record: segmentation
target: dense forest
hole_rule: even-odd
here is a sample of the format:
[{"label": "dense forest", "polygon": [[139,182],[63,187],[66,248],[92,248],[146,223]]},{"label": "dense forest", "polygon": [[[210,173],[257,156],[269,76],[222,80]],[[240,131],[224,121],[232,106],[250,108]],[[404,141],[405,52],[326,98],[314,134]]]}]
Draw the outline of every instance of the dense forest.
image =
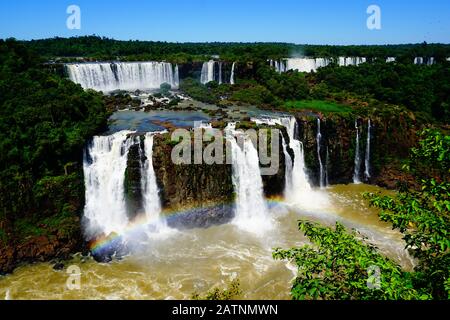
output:
[{"label": "dense forest", "polygon": [[[205,85],[192,77],[181,79],[180,90],[195,99],[225,107],[230,104],[249,104],[264,108],[295,112],[303,110],[312,110],[322,114],[337,113],[348,115],[352,122],[357,117],[381,116],[385,119],[396,117],[399,110],[408,112],[418,128],[433,127],[419,132],[417,147],[412,149],[410,158],[403,161],[404,170],[416,178],[415,186],[403,186],[396,196],[364,195],[372,205],[381,209],[380,218],[390,223],[403,234],[403,240],[418,262],[414,271],[407,272],[366,243],[361,235],[349,232],[339,222],[333,229],[305,221],[299,221],[299,228],[314,245],[275,251],[274,258],[294,260],[300,269],[292,287],[292,298],[297,299],[448,299],[450,290],[449,275],[449,174],[450,139],[447,132],[450,114],[450,62],[444,60],[450,56],[450,45],[429,44],[378,46],[315,46],[278,43],[174,43],[115,40],[91,36],[67,39],[59,38],[30,41],[0,40],[0,249],[14,250],[31,236],[49,236],[52,241],[62,237],[67,242],[74,224],[78,224],[84,200],[84,190],[82,164],[84,146],[92,136],[106,130],[108,114],[102,93],[86,90],[48,68],[47,62],[60,57],[69,60],[79,57],[95,60],[165,60],[181,63],[207,60],[212,55],[219,55],[225,61],[238,61],[236,85],[211,82]],[[332,64],[309,74],[292,71],[277,73],[267,62],[268,58],[276,59],[295,55],[326,57],[335,56],[398,57],[396,64],[374,61],[357,66],[341,67]],[[379,265],[384,277],[381,290],[368,290],[366,269],[373,264]],[[434,56],[439,63],[431,66],[414,65],[409,61],[416,56]],[[160,87],[167,93],[170,89],[164,84]]]},{"label": "dense forest", "polygon": [[79,86],[68,80],[48,72],[41,67],[41,60],[21,44],[10,40],[0,40],[0,227],[0,244],[5,243],[12,247],[17,246],[30,235],[40,235],[55,231],[64,231],[64,220],[78,217],[83,204],[84,192],[82,170],[82,155],[85,142],[95,134],[105,129],[107,114],[101,95],[91,91],[86,92]]},{"label": "dense forest", "polygon": [[436,61],[441,61],[450,56],[450,45],[438,44],[426,44],[385,45],[347,46],[312,45],[299,45],[287,43],[223,43],[219,42],[207,43],[178,43],[143,41],[122,41],[96,36],[85,36],[87,37],[59,38],[27,41],[22,43],[37,53],[47,58],[63,57],[67,58],[82,57],[87,57],[97,60],[166,60],[174,62],[201,61],[205,56],[218,55],[225,61],[251,61],[256,58],[267,59],[274,59],[301,56],[328,57],[347,56],[358,56],[370,58],[379,57],[397,57],[401,60],[407,60],[411,61],[416,57],[435,57]]}]

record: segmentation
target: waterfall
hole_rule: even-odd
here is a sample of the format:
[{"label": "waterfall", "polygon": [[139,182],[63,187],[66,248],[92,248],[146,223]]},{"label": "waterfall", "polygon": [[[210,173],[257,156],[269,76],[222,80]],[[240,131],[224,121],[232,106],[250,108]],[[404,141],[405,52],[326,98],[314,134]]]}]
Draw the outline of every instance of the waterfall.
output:
[{"label": "waterfall", "polygon": [[[287,59],[287,65],[286,69],[291,70],[297,70],[300,72],[311,72],[316,71],[318,67],[316,61],[316,59],[312,58],[308,58],[304,57],[306,58],[293,58]],[[321,62],[321,66],[323,66],[325,60],[320,60]]]},{"label": "waterfall", "polygon": [[70,79],[74,82],[79,84],[86,89],[92,89],[107,92],[117,90],[134,90],[159,89],[161,84],[166,83],[170,84],[174,88],[178,88],[179,80],[179,76],[175,67],[175,73],[171,64],[166,62],[118,62],[114,63],[92,63],[70,64],[66,65]]},{"label": "waterfall", "polygon": [[360,136],[358,124],[357,120],[355,121],[356,135],[356,142],[355,153],[354,170],[353,181],[356,185],[357,184],[361,183],[359,174],[360,174],[361,165],[360,152]]},{"label": "waterfall", "polygon": [[120,232],[124,230],[128,223],[124,193],[124,186],[125,172],[127,165],[127,158],[130,147],[135,143],[134,139],[129,137],[130,131],[122,131],[109,136],[100,136],[94,137],[92,142],[88,147],[85,153],[83,166],[85,179],[85,192],[86,202],[84,210],[84,217],[87,218],[87,231],[88,235],[97,235],[102,232],[107,235],[113,232]]},{"label": "waterfall", "polygon": [[178,63],[175,67],[174,78],[174,87],[177,88],[179,87],[180,78],[179,77],[179,68]]},{"label": "waterfall", "polygon": [[219,77],[218,83],[221,84],[222,84],[222,67],[223,63],[222,62],[218,62],[219,68],[219,72],[218,79]]},{"label": "waterfall", "polygon": [[215,80],[214,74],[215,72],[215,66],[216,62],[213,60],[211,60],[207,62],[204,62],[202,67],[200,83],[205,84]]},{"label": "waterfall", "polygon": [[[289,137],[289,145],[287,145],[284,136],[282,141],[283,147],[283,151],[285,156],[286,170],[285,176],[286,180],[285,192],[285,196],[288,201],[295,201],[299,199],[303,199],[305,194],[312,190],[307,173],[304,154],[303,143],[295,137],[298,130],[298,124],[295,117],[286,117],[274,118],[269,117],[265,118],[253,118],[252,121],[259,124],[263,123],[269,125],[281,125],[285,127]],[[287,150],[288,146],[294,152],[294,159],[292,160],[290,155]]]},{"label": "waterfall", "polygon": [[326,155],[325,172],[325,182],[326,186],[329,186],[329,170],[328,172],[329,166],[329,159],[330,161],[329,154],[329,148],[327,144],[326,151]]},{"label": "waterfall", "polygon": [[370,154],[371,136],[371,121],[369,118],[368,123],[367,140],[366,144],[365,163],[365,170],[364,174],[366,179],[370,179],[371,175],[370,174]]},{"label": "waterfall", "polygon": [[[234,222],[237,226],[245,230],[255,233],[260,233],[272,227],[268,217],[268,209],[264,198],[262,177],[260,172],[258,152],[254,146],[252,140],[247,136],[242,136],[243,134],[235,130],[235,124],[230,123],[225,130],[227,139],[231,143],[232,166],[232,179],[236,195],[236,214]],[[243,143],[242,147],[238,145],[236,138]]]},{"label": "waterfall", "polygon": [[146,160],[141,166],[141,184],[143,199],[143,206],[148,223],[159,222],[160,218],[161,208],[161,204],[159,196],[159,189],[157,185],[155,172],[153,166],[153,149],[154,133],[146,133],[144,143],[144,152]]},{"label": "waterfall", "polygon": [[322,162],[321,153],[321,137],[322,139],[321,130],[321,121],[319,117],[317,120],[317,134],[316,138],[317,146],[317,152],[319,164],[320,173],[319,174],[319,183],[321,188],[323,188],[325,185],[324,167]]},{"label": "waterfall", "polygon": [[236,62],[233,62],[231,72],[230,80],[230,84],[234,85],[235,83],[235,72]]}]

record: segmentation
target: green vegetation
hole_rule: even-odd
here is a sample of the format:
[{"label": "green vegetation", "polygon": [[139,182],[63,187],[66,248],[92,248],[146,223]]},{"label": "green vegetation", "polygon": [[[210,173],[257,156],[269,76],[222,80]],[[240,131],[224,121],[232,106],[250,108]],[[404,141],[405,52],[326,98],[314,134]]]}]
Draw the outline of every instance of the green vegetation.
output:
[{"label": "green vegetation", "polygon": [[[363,240],[360,235],[346,233],[345,228],[338,223],[335,230],[305,221],[299,223],[300,230],[310,239],[312,245],[287,250],[275,249],[274,258],[294,260],[298,267],[298,274],[291,291],[292,299],[448,299],[450,295],[450,239],[449,235],[450,225],[450,191],[448,157],[450,149],[450,136],[435,130],[425,130],[420,134],[422,138],[417,148],[412,149],[410,164],[405,167],[412,171],[420,184],[420,191],[412,190],[405,186],[398,196],[393,197],[370,194],[365,195],[372,205],[382,209],[380,216],[383,221],[391,222],[395,228],[403,232],[406,245],[419,261],[413,272],[402,271],[397,265],[377,252],[375,248]],[[374,267],[380,271],[380,281],[377,287],[367,285],[377,279],[369,270]],[[433,170],[423,170],[429,165]],[[439,178],[434,178],[432,174],[438,174]]]},{"label": "green vegetation", "polygon": [[383,221],[391,222],[395,228],[403,233],[407,248],[411,250],[420,263],[415,267],[414,280],[417,287],[426,288],[435,298],[444,299],[450,298],[449,282],[450,272],[450,183],[449,178],[450,168],[449,164],[450,142],[450,137],[436,130],[426,130],[420,133],[421,140],[418,147],[412,149],[411,161],[405,168],[413,172],[420,187],[420,191],[410,190],[405,186],[397,197],[384,197],[377,195],[367,195],[372,205],[382,209],[380,216]]},{"label": "green vegetation", "polygon": [[331,101],[317,100],[303,100],[299,101],[289,101],[285,103],[285,107],[289,109],[302,110],[311,110],[326,113],[352,112],[352,110],[350,107],[336,103]]},{"label": "green vegetation", "polygon": [[357,66],[344,67],[331,66],[319,69],[314,81],[323,85],[331,93],[349,92],[358,95],[364,99],[372,98],[387,103],[395,105],[402,105],[415,112],[431,116],[440,121],[448,123],[450,119],[450,63],[443,63],[430,66],[421,66],[410,64],[379,62],[381,63],[368,63]]},{"label": "green vegetation", "polygon": [[415,57],[420,56],[426,57],[433,56],[439,61],[443,61],[446,57],[450,56],[450,45],[438,44],[417,44],[401,45],[357,46],[299,45],[288,43],[222,43],[218,42],[206,43],[176,43],[145,41],[122,41],[94,36],[85,36],[83,37],[43,39],[24,42],[27,46],[39,54],[48,58],[57,57],[66,57],[70,58],[81,57],[86,57],[103,60],[113,60],[119,58],[123,60],[165,60],[177,63],[197,61],[204,61],[206,56],[219,55],[226,61],[252,61],[256,58],[265,59],[275,59],[289,57],[293,55],[300,55],[322,57],[351,56],[376,57],[385,58],[391,56],[396,56],[403,60],[411,60]]},{"label": "green vegetation", "polygon": [[92,91],[85,92],[80,86],[47,71],[41,68],[37,57],[28,51],[23,45],[11,40],[0,40],[0,224],[3,234],[10,233],[18,239],[23,238],[27,235],[39,235],[45,232],[39,225],[51,226],[51,219],[55,219],[57,225],[62,229],[58,222],[61,216],[76,217],[83,204],[84,194],[82,171],[82,162],[83,148],[86,141],[95,134],[105,129],[108,115],[101,95]]},{"label": "green vegetation", "polygon": [[[313,299],[336,300],[380,300],[403,299],[426,299],[430,297],[424,292],[416,291],[413,287],[410,273],[402,271],[400,267],[377,252],[373,246],[366,244],[359,240],[361,236],[355,232],[351,234],[347,233],[343,225],[336,223],[335,230],[306,221],[299,221],[299,228],[309,239],[313,244],[287,250],[277,249],[274,253],[274,258],[292,260],[298,265],[298,273],[291,291],[292,298],[296,300]],[[380,280],[377,284],[375,267],[379,270]]]},{"label": "green vegetation", "polygon": [[214,288],[207,292],[204,296],[200,296],[197,292],[192,295],[192,300],[234,300],[238,298],[242,295],[242,291],[240,288],[240,282],[237,278],[228,284],[226,289]]}]

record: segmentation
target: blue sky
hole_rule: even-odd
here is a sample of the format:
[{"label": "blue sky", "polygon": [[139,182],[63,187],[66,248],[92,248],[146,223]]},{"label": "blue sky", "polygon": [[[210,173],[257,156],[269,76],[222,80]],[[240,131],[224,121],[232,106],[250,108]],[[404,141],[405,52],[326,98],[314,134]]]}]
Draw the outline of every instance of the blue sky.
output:
[{"label": "blue sky", "polygon": [[[95,34],[125,40],[131,39],[185,42],[228,41],[251,42],[257,41],[305,43],[312,44],[369,44],[435,42],[450,43],[450,0],[259,0],[115,0],[1,0],[0,5],[0,38],[13,37],[20,39],[34,39],[58,36],[64,37]],[[366,10],[370,4],[376,4],[381,8],[382,30],[369,30],[366,26],[367,15]],[[81,30],[70,30],[66,28],[67,7],[74,4],[81,8]]]}]

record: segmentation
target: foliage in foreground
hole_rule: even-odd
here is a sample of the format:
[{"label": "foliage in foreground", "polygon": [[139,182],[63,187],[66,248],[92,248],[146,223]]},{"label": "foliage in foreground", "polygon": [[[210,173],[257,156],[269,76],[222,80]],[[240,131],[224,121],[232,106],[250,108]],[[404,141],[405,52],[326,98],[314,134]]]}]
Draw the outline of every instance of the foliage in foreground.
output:
[{"label": "foliage in foreground", "polygon": [[[337,222],[335,230],[307,221],[299,221],[299,228],[311,241],[313,245],[306,245],[300,248],[294,248],[287,250],[276,249],[273,255],[277,259],[293,260],[298,265],[298,274],[294,282],[291,292],[292,298],[296,300],[313,299],[336,300],[349,300],[353,299],[362,300],[421,299],[427,299],[431,297],[425,293],[415,290],[412,283],[411,275],[403,270],[392,261],[378,253],[376,248],[358,239],[359,235],[355,231],[351,234],[346,232],[345,227]],[[378,269],[380,277],[378,282],[377,277]]]},{"label": "foliage in foreground", "polygon": [[[372,205],[382,209],[380,216],[382,220],[392,223],[393,227],[403,233],[406,246],[419,262],[413,272],[402,271],[400,267],[377,252],[376,248],[357,238],[357,233],[348,234],[343,226],[337,222],[335,230],[302,220],[299,225],[300,229],[311,241],[312,245],[286,250],[277,249],[274,253],[274,258],[294,260],[298,267],[298,275],[291,290],[293,299],[450,299],[450,239],[449,235],[450,225],[450,193],[449,172],[450,136],[439,131],[427,129],[421,132],[418,147],[412,149],[410,163],[406,166],[415,176],[420,187],[419,191],[404,186],[396,197],[365,194]],[[371,270],[379,270],[380,280],[378,289],[371,289],[374,278]]]},{"label": "foliage in foreground", "polygon": [[236,279],[230,282],[225,289],[214,288],[209,291],[203,296],[202,296],[197,293],[192,294],[192,300],[234,300],[241,296],[242,292],[240,288],[240,280]]},{"label": "foliage in foreground", "polygon": [[370,204],[382,209],[380,216],[383,221],[391,222],[394,228],[400,230],[404,235],[406,247],[410,249],[419,262],[415,270],[414,276],[415,286],[426,288],[436,299],[446,299],[450,298],[449,278],[450,274],[450,183],[448,178],[450,171],[450,136],[446,135],[439,131],[427,129],[419,134],[421,138],[418,147],[412,149],[410,164],[405,167],[414,174],[420,187],[420,191],[411,190],[405,187],[396,197],[389,197],[370,194],[365,196],[370,199]]},{"label": "foliage in foreground", "polygon": [[21,228],[12,232],[2,231],[3,241],[7,240],[6,234],[18,235],[32,230],[33,235],[40,232],[39,222],[54,215],[73,217],[82,202],[84,194],[82,171],[81,171],[83,148],[86,140],[105,128],[108,115],[100,94],[91,91],[85,92],[80,86],[47,71],[40,66],[38,58],[17,42],[0,40],[0,228],[7,225]]}]

